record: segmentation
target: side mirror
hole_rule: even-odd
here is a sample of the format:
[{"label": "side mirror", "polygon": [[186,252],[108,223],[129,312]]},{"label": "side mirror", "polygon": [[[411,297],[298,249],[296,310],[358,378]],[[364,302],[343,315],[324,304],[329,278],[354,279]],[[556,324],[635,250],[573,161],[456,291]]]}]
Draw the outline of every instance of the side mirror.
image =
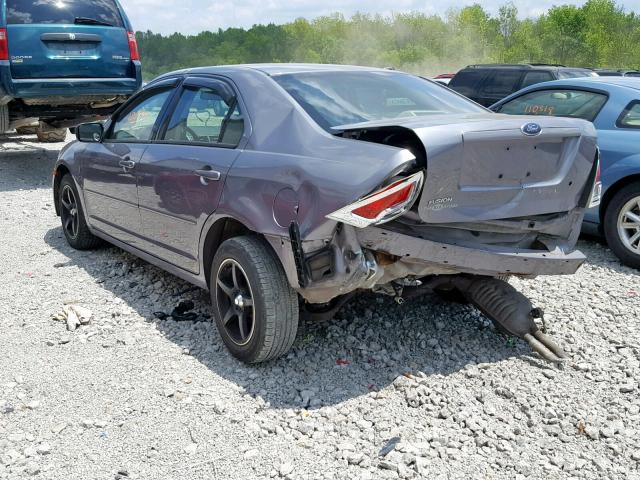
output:
[{"label": "side mirror", "polygon": [[102,123],[96,122],[94,123],[88,123],[79,125],[76,129],[76,136],[79,141],[82,142],[98,143],[102,141],[102,138],[104,134],[104,128]]}]

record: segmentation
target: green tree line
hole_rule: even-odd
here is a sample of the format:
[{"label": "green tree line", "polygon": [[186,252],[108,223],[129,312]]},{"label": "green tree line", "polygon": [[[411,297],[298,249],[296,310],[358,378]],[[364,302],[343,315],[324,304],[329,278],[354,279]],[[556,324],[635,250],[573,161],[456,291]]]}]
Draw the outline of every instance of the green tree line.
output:
[{"label": "green tree line", "polygon": [[282,25],[255,25],[248,29],[232,28],[207,31],[188,36],[178,33],[165,36],[148,31],[137,33],[145,78],[150,79],[161,73],[185,67],[262,62],[302,62],[352,64],[397,68],[425,75],[454,72],[470,63],[549,63],[573,66],[617,68],[640,68],[640,14],[627,11],[613,0],[589,0],[580,7],[569,5],[555,6],[537,18],[519,20],[517,7],[512,3],[503,4],[497,15],[491,15],[479,4],[449,11],[445,16],[429,15],[418,12],[388,16],[356,14],[349,18],[336,14],[309,20],[301,18]]}]

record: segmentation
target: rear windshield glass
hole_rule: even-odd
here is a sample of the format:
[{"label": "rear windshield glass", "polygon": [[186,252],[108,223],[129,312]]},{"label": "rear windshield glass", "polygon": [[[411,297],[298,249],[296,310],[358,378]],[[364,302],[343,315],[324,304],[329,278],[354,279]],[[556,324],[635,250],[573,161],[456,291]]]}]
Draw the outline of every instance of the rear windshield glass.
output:
[{"label": "rear windshield glass", "polygon": [[501,113],[521,115],[541,115],[573,117],[593,121],[607,100],[607,96],[599,93],[577,90],[566,90],[546,90],[527,93],[504,104],[499,111]]},{"label": "rear windshield glass", "polygon": [[277,75],[273,77],[305,110],[319,125],[325,129],[342,125],[380,120],[441,114],[485,112],[483,108],[439,85],[411,75],[397,72],[367,71],[365,72],[315,72]]},{"label": "rear windshield glass", "polygon": [[113,0],[7,0],[7,24],[71,24],[78,23],[91,24],[90,20],[118,27],[123,27],[123,21],[117,6]]}]

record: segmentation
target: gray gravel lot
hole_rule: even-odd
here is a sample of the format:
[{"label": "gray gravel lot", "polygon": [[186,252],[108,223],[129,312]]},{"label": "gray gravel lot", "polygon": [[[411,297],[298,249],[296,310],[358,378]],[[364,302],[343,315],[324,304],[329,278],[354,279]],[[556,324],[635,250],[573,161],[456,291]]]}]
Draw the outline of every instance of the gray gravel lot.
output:
[{"label": "gray gravel lot", "polygon": [[[66,245],[51,199],[50,174],[58,145],[40,146],[24,139],[1,139],[0,157],[0,287],[0,479],[195,479],[306,478],[310,479],[449,478],[484,479],[541,478],[640,479],[640,282],[637,272],[622,266],[602,244],[582,240],[580,246],[590,259],[575,277],[511,281],[545,310],[552,334],[566,347],[572,359],[560,368],[541,362],[523,342],[506,340],[473,308],[430,297],[398,306],[385,296],[361,295],[327,324],[309,326],[286,358],[253,368],[242,365],[227,354],[211,322],[207,294],[118,249],[106,247],[92,252],[76,252]],[[52,319],[66,304],[87,307],[94,315],[89,323],[69,332],[64,322]],[[170,312],[181,299],[194,301],[197,321],[159,320],[154,312]]]}]

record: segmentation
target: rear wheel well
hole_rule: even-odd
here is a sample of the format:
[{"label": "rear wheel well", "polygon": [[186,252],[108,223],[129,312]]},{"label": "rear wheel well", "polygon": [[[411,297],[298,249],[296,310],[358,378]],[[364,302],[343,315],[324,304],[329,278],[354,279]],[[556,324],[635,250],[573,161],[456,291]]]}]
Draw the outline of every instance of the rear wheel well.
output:
[{"label": "rear wheel well", "polygon": [[208,231],[204,242],[203,259],[203,269],[208,287],[209,286],[213,259],[219,247],[222,243],[230,238],[247,234],[253,232],[240,222],[232,218],[224,218],[215,222]]},{"label": "rear wheel well", "polygon": [[629,185],[640,181],[640,174],[634,174],[623,178],[619,180],[608,188],[604,195],[600,206],[599,213],[600,220],[601,226],[604,219],[605,213],[612,199],[617,192]]},{"label": "rear wheel well", "polygon": [[60,183],[62,179],[65,175],[70,174],[69,169],[64,165],[59,165],[56,169],[54,175],[53,189],[54,203],[56,215],[60,216],[59,206],[57,201],[59,192]]}]

